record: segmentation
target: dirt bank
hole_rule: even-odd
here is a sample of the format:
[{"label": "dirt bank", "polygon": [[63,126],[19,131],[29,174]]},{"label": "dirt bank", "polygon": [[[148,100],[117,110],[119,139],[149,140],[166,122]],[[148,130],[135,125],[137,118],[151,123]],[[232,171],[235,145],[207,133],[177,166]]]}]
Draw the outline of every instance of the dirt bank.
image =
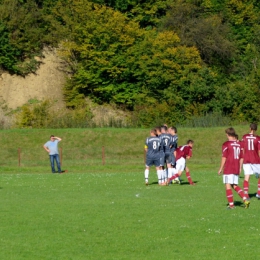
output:
[{"label": "dirt bank", "polygon": [[7,73],[2,73],[0,76],[0,102],[5,105],[9,108],[14,109],[21,106],[26,103],[31,99],[43,100],[46,99],[52,99],[57,100],[57,106],[64,106],[62,91],[62,87],[65,81],[65,74],[62,70],[62,61],[58,57],[55,50],[45,50],[43,54],[44,54],[44,58],[37,58],[40,60],[41,64],[39,68],[35,74],[30,74],[25,77],[15,75],[11,75]]}]

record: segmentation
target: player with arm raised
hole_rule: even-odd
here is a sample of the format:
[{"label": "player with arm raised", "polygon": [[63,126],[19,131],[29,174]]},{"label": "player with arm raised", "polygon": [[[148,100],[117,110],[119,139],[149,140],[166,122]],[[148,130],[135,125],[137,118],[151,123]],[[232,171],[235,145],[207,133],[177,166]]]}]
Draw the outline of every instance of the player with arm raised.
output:
[{"label": "player with arm raised", "polygon": [[[260,151],[260,137],[256,135],[257,128],[257,124],[253,123],[251,124],[250,125],[250,133],[246,134],[243,136],[241,141],[243,149],[244,157],[243,165],[244,175],[244,181],[243,185],[244,191],[247,197],[248,199],[249,197],[249,184],[250,176],[254,174],[257,176],[260,174],[260,159],[259,155]],[[260,179],[258,182],[258,190],[256,196],[259,200],[260,196]]]},{"label": "player with arm raised", "polygon": [[150,132],[150,137],[146,138],[145,144],[146,158],[145,173],[144,171],[145,179],[145,184],[148,185],[149,185],[148,179],[149,177],[149,171],[151,166],[154,165],[155,165],[157,173],[158,179],[158,184],[160,185],[161,176],[160,169],[160,154],[161,144],[161,140],[156,134],[156,129],[152,129]]},{"label": "player with arm raised", "polygon": [[243,160],[240,143],[236,141],[236,134],[234,128],[229,128],[225,130],[228,141],[224,142],[222,146],[222,155],[221,164],[218,172],[219,176],[223,170],[223,183],[225,184],[227,201],[228,201],[229,205],[227,209],[234,209],[234,203],[232,187],[244,201],[245,208],[248,208],[250,203],[242,189],[238,185],[239,175],[242,168]]}]

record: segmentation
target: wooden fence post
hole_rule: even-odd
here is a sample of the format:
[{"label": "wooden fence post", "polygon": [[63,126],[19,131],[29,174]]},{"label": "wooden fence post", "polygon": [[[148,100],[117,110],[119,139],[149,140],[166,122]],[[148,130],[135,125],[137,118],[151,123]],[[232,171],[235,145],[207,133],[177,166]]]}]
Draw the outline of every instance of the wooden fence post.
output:
[{"label": "wooden fence post", "polygon": [[102,150],[102,162],[104,166],[105,164],[105,148],[103,145]]},{"label": "wooden fence post", "polygon": [[18,148],[18,165],[20,168],[21,164],[21,148]]}]

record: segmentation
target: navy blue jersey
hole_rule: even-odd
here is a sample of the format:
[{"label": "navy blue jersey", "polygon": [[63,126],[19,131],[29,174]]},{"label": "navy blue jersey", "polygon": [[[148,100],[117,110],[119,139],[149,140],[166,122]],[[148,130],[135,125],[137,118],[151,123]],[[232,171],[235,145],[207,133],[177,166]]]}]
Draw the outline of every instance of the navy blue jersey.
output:
[{"label": "navy blue jersey", "polygon": [[171,151],[171,147],[173,143],[172,135],[167,133],[162,133],[160,136],[162,147],[162,148],[165,154],[166,153],[170,153]]},{"label": "navy blue jersey", "polygon": [[161,144],[161,140],[160,138],[155,136],[156,137],[149,137],[147,138],[145,143],[145,147],[147,150],[147,157],[152,158],[158,158],[160,154]]},{"label": "navy blue jersey", "polygon": [[171,152],[173,152],[177,149],[178,145],[178,135],[177,134],[173,136],[172,137],[172,141]]}]

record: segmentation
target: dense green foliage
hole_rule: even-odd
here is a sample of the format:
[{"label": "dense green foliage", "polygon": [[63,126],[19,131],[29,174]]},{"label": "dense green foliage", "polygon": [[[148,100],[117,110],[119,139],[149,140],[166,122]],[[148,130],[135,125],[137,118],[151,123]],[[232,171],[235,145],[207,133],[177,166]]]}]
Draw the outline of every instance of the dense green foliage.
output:
[{"label": "dense green foliage", "polygon": [[35,59],[45,45],[59,46],[59,53],[67,63],[71,73],[64,90],[65,98],[68,107],[75,108],[84,106],[84,97],[89,97],[99,104],[112,103],[121,108],[133,111],[139,126],[148,126],[155,122],[184,123],[209,113],[225,115],[238,122],[259,121],[260,108],[258,104],[259,95],[260,61],[260,3],[256,0],[199,0],[161,0],[151,1],[129,0],[60,0],[52,1],[48,0],[36,1],[0,0],[0,67],[15,73],[25,74],[36,69],[37,63]]}]

